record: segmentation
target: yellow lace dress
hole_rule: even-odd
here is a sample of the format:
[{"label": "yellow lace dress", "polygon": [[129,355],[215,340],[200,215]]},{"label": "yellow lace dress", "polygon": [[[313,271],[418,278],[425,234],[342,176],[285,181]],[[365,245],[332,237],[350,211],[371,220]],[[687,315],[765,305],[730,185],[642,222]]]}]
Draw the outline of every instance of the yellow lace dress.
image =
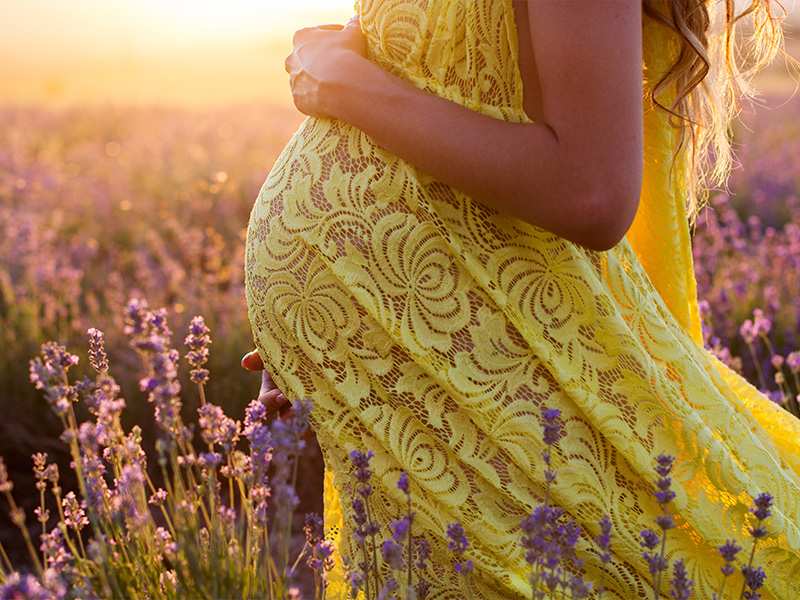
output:
[{"label": "yellow lace dress", "polygon": [[[585,532],[578,546],[588,580],[599,580],[600,560],[591,539],[600,533],[596,522],[607,513],[615,523],[614,559],[605,578],[606,598],[645,598],[651,579],[638,542],[658,511],[651,495],[654,455],[667,452],[677,457],[674,479],[678,528],[669,532],[668,557],[685,559],[698,599],[709,599],[720,586],[722,560],[715,548],[730,538],[746,542],[750,499],[765,490],[776,496],[769,537],[759,543],[757,561],[767,573],[763,597],[784,600],[800,596],[800,429],[797,422],[712,358],[701,346],[687,223],[679,177],[669,177],[675,138],[663,114],[646,108],[644,183],[641,205],[629,236],[609,252],[589,252],[545,231],[494,212],[379,148],[364,133],[334,119],[308,119],[290,142],[265,183],[252,214],[247,243],[247,297],[256,346],[277,383],[288,395],[314,399],[313,421],[330,476],[326,492],[326,518],[342,554],[357,557],[350,534],[351,449],[372,450],[374,492],[370,506],[386,537],[389,522],[403,515],[405,497],[395,486],[401,471],[409,472],[416,515],[413,535],[428,538],[434,551],[423,577],[432,584],[430,599],[467,597],[445,540],[446,524],[461,521],[471,545],[473,596],[488,599],[531,597],[518,524],[543,497],[541,407],[560,408],[566,431],[552,458],[560,473],[550,499],[573,517]],[[512,0],[362,0],[358,9],[374,62],[424,89],[501,120],[525,121]],[[645,84],[668,66],[670,35],[656,24],[644,25]],[[333,574],[328,598],[345,597],[339,570]],[[742,580],[727,587],[737,599]]]}]

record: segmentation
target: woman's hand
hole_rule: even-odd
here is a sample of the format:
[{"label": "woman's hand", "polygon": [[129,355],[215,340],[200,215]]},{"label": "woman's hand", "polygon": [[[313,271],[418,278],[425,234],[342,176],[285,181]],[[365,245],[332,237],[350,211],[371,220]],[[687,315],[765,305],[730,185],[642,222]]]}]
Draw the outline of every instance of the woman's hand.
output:
[{"label": "woman's hand", "polygon": [[[256,349],[243,356],[241,363],[242,367],[250,371],[262,371],[262,381],[261,386],[257,400],[261,402],[266,408],[267,414],[271,415],[277,412],[280,419],[291,419],[294,415],[294,409],[283,393],[274,382],[269,372],[264,367],[264,365]],[[314,438],[314,431],[308,426],[301,437],[307,441]]]},{"label": "woman's hand", "polygon": [[270,374],[265,369],[262,361],[257,351],[255,350],[245,355],[241,362],[243,368],[250,371],[262,371],[262,381],[258,399],[266,407],[268,415],[278,412],[283,416],[285,412],[291,409],[291,405],[287,404],[287,398],[274,382]]},{"label": "woman's hand", "polygon": [[331,116],[326,107],[327,90],[332,86],[336,86],[338,80],[347,74],[349,60],[363,60],[367,51],[366,39],[361,31],[359,18],[357,14],[345,26],[337,25],[325,25],[301,29],[295,33],[293,40],[294,49],[285,62],[285,68],[290,77],[290,84],[294,102],[298,110],[307,115],[317,117]]}]

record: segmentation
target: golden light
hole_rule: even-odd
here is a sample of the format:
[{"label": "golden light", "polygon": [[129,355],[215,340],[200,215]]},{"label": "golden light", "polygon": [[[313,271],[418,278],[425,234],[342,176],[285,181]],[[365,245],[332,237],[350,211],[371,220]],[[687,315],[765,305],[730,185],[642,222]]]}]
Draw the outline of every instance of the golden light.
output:
[{"label": "golden light", "polygon": [[235,36],[261,36],[281,33],[291,28],[294,23],[320,15],[332,12],[346,18],[352,11],[352,2],[345,0],[307,0],[303,1],[253,0],[141,0],[138,4],[139,9],[153,21],[183,37],[202,37],[208,39],[229,39]]},{"label": "golden light", "polygon": [[217,103],[267,98],[288,103],[282,65],[294,30],[307,25],[347,21],[353,12],[354,0],[1,0],[5,22],[15,24],[0,35],[0,103],[55,102],[120,102]]}]

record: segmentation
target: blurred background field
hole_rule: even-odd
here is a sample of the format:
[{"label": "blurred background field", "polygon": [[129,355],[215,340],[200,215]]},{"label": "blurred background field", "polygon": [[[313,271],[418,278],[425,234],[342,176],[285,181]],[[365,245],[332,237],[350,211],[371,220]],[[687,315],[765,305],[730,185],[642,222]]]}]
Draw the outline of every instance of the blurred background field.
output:
[{"label": "blurred background field", "polygon": [[[30,454],[41,450],[66,460],[57,420],[28,379],[28,362],[45,340],[57,340],[82,357],[79,369],[86,369],[87,328],[105,330],[112,370],[129,405],[126,427],[138,422],[151,437],[154,431],[151,410],[138,388],[140,363],[122,335],[122,311],[129,298],[137,295],[169,310],[174,342],[180,349],[189,319],[201,313],[212,330],[209,399],[223,405],[231,417],[241,419],[246,405],[258,392],[259,377],[241,370],[239,359],[252,345],[243,292],[243,244],[250,208],[273,162],[302,119],[291,105],[283,65],[293,30],[304,24],[346,21],[353,9],[350,1],[290,2],[234,0],[0,0],[0,397],[0,448],[19,487],[33,490]],[[708,343],[741,358],[741,368],[755,381],[755,365],[739,334],[739,326],[759,307],[773,323],[772,340],[783,356],[800,346],[800,98],[794,95],[796,83],[780,62],[759,78],[764,101],[733,128],[741,165],[731,176],[730,194],[713,193],[710,206],[699,218],[695,235],[695,258],[700,298],[707,301]],[[309,460],[302,510],[318,506],[319,455]],[[768,375],[763,387],[777,391],[767,353],[755,358]],[[187,416],[200,404],[188,383],[184,399]],[[790,28],[787,52],[800,58],[796,32]]]}]

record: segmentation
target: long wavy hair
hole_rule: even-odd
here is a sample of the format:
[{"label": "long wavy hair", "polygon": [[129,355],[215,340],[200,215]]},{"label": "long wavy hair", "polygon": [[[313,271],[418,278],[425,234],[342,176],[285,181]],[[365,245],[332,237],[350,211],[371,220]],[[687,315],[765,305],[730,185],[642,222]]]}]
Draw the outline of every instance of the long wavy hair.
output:
[{"label": "long wavy hair", "polygon": [[697,215],[711,186],[723,186],[732,164],[732,153],[728,129],[731,119],[738,113],[742,101],[753,98],[754,90],[751,84],[753,75],[782,51],[782,34],[781,23],[785,15],[784,8],[773,0],[751,0],[747,7],[736,13],[735,0],[643,0],[643,11],[646,16],[675,32],[678,46],[675,58],[666,74],[650,88],[652,106],[671,115],[672,125],[680,130],[680,142],[675,154],[685,156],[687,171],[687,212],[692,219]]}]

